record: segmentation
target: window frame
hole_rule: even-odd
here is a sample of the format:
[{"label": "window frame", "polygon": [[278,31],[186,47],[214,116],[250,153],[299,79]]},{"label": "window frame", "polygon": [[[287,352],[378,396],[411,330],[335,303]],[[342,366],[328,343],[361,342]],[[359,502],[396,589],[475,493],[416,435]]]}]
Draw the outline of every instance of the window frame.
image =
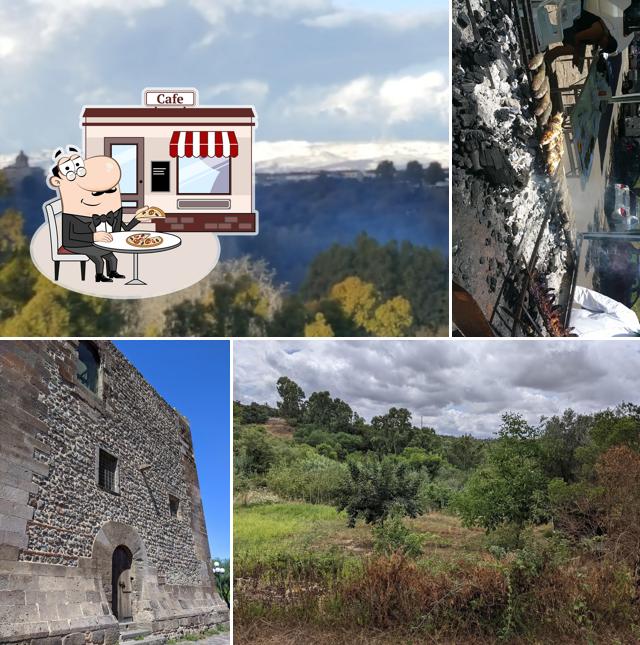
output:
[{"label": "window frame", "polygon": [[178,157],[176,161],[176,195],[213,196],[225,195],[230,197],[232,194],[232,157],[227,157],[229,168],[229,185],[228,192],[221,192],[217,193],[207,192],[202,193],[192,192],[182,192],[180,189],[180,159],[190,159],[194,158],[201,159],[210,157],[195,156],[190,157]]},{"label": "window frame", "polygon": [[[95,342],[80,340],[76,347],[76,356],[75,381],[82,387],[84,392],[91,393],[89,394],[100,399],[102,398],[103,384],[103,358],[99,349],[99,348]],[[94,390],[86,385],[81,379],[78,370],[80,362],[80,355],[81,347],[86,347],[97,363],[96,384],[96,389]]]},{"label": "window frame", "polygon": [[[98,488],[107,493],[114,495],[120,495],[120,459],[118,454],[102,445],[96,445],[95,462],[95,481]],[[102,452],[115,460],[115,468],[113,478],[113,489],[107,488],[100,483],[100,458]]]}]

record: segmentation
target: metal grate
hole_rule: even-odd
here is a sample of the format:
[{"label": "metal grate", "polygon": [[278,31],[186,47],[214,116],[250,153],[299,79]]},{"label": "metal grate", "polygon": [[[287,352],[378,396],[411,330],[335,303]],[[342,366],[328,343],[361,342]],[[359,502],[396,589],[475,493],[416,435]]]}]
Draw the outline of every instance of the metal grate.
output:
[{"label": "metal grate", "polygon": [[117,458],[111,455],[100,448],[99,455],[99,485],[106,490],[112,492],[117,492],[116,489]]}]

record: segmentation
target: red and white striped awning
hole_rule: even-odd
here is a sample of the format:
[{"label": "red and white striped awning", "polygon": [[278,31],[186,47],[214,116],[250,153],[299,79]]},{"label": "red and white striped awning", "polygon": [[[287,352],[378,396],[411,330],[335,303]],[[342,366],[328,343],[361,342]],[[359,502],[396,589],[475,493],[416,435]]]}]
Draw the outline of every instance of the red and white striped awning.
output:
[{"label": "red and white striped awning", "polygon": [[170,143],[170,157],[237,157],[238,153],[238,142],[235,133],[231,131],[174,131]]}]

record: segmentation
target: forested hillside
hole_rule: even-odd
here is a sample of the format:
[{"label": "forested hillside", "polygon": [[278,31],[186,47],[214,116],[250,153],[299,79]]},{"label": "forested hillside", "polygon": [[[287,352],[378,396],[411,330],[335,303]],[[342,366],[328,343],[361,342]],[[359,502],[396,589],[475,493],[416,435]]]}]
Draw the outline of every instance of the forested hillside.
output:
[{"label": "forested hillside", "polygon": [[0,214],[0,333],[20,332],[25,335],[65,335],[294,336],[376,336],[441,335],[448,333],[448,267],[442,244],[446,245],[447,215],[447,187],[432,185],[445,177],[441,167],[423,168],[416,161],[401,173],[387,163],[373,177],[330,177],[320,174],[308,181],[275,180],[262,186],[261,235],[249,238],[224,238],[225,258],[205,280],[178,293],[145,301],[110,301],[72,294],[49,282],[34,269],[29,258],[30,235],[42,218],[42,194],[37,190],[27,194],[0,181],[0,204],[22,204],[28,214],[27,225],[21,212],[12,206]]}]

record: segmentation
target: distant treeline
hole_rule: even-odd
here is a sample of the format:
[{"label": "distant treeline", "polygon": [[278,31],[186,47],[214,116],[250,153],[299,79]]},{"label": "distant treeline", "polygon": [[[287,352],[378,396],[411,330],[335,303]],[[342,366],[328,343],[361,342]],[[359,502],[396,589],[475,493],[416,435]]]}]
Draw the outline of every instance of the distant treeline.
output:
[{"label": "distant treeline", "polygon": [[[274,336],[390,336],[447,334],[447,259],[444,252],[411,242],[397,242],[392,237],[403,232],[397,217],[388,213],[411,212],[411,230],[405,234],[413,240],[420,238],[419,230],[430,220],[446,232],[446,188],[427,188],[422,180],[395,182],[384,175],[370,180],[377,187],[359,192],[359,181],[326,179],[332,189],[322,188],[323,176],[309,182],[285,182],[285,193],[274,209],[282,218],[280,226],[272,220],[254,241],[256,255],[224,260],[201,282],[181,292],[149,301],[113,301],[74,294],[52,283],[37,272],[30,259],[29,242],[22,213],[11,207],[0,215],[0,334],[47,336],[87,335]],[[380,215],[390,239],[383,244],[366,233],[358,233],[357,219],[345,214],[350,233],[340,230],[340,216],[329,209],[339,205],[343,214],[358,204],[371,216],[359,218],[367,230],[379,233],[374,219]],[[272,266],[265,261],[264,255],[298,263],[303,270],[300,284],[295,288],[278,282]],[[442,193],[429,208],[443,211],[432,218],[426,216],[427,202],[425,189]],[[316,250],[311,258],[304,249],[304,226]],[[41,194],[29,213],[41,220]],[[7,196],[10,190],[0,175],[0,196]],[[233,238],[225,238],[225,247],[233,247]],[[350,239],[350,243],[330,243],[342,239]],[[298,195],[298,184],[307,184]],[[287,222],[287,213],[298,213]],[[300,227],[294,223],[295,217],[301,218]],[[323,196],[332,203],[322,205]],[[293,235],[289,243],[282,237]]]}]

